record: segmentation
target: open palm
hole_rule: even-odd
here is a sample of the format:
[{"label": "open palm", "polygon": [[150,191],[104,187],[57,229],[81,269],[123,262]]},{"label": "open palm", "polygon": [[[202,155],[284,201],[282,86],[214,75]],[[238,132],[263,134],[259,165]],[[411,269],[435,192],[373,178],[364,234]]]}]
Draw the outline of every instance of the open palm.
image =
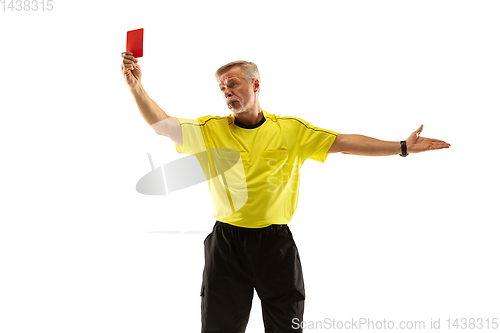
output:
[{"label": "open palm", "polygon": [[445,142],[445,141],[433,139],[423,137],[419,136],[423,129],[423,124],[418,129],[411,134],[406,141],[407,149],[407,153],[418,153],[433,150],[448,148],[451,146],[450,144]]}]

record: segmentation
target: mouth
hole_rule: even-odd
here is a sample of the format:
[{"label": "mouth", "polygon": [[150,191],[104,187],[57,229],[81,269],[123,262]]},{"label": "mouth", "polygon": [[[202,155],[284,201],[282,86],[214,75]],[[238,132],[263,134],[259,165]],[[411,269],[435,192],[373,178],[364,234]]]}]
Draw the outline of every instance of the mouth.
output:
[{"label": "mouth", "polygon": [[239,102],[238,100],[234,99],[235,100],[230,100],[228,104],[229,109],[233,109],[235,106],[234,102],[235,104],[235,102]]}]

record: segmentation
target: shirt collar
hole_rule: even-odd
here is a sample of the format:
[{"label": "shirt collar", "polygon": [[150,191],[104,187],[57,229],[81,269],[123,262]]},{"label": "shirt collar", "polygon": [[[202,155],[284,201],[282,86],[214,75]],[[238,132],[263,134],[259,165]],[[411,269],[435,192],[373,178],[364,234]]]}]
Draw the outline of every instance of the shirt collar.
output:
[{"label": "shirt collar", "polygon": [[232,121],[231,123],[233,123],[237,126],[243,128],[249,129],[253,129],[258,127],[260,126],[266,121],[267,113],[265,110],[261,109],[263,117],[258,123],[251,125],[247,125],[237,122],[239,121],[235,118],[234,114],[230,114],[230,117]]}]

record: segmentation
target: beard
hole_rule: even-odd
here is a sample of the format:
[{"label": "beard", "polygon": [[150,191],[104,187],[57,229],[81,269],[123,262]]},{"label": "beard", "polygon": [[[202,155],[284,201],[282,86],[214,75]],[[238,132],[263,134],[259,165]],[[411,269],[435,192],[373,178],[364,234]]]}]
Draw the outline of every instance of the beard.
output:
[{"label": "beard", "polygon": [[[229,109],[234,113],[232,114],[238,114],[242,113],[246,111],[246,105],[241,101],[237,98],[233,98],[228,101],[232,102],[228,105]],[[239,103],[240,107],[236,109],[233,105],[232,107],[234,101],[236,101]]]}]

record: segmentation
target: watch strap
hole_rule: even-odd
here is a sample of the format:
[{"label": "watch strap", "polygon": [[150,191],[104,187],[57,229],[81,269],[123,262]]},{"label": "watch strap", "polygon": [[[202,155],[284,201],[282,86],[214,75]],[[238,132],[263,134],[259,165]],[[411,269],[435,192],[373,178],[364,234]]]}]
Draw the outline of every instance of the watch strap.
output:
[{"label": "watch strap", "polygon": [[408,155],[407,150],[406,141],[400,141],[401,147],[401,149],[402,153],[398,155],[405,157]]}]

